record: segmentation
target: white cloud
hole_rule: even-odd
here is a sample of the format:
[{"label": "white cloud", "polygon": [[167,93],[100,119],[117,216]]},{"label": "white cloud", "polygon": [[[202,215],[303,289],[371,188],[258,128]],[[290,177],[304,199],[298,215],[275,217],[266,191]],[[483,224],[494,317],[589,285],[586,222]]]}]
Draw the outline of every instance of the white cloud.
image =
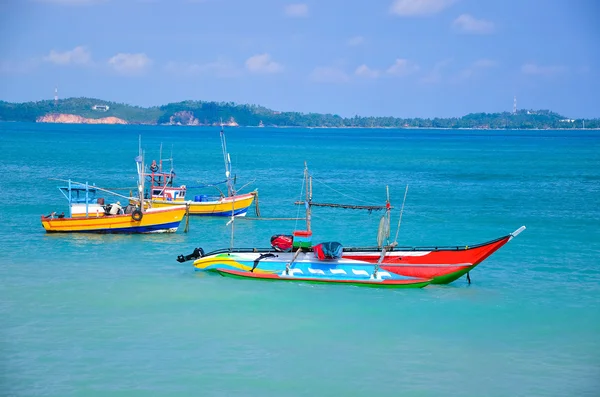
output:
[{"label": "white cloud", "polygon": [[549,77],[564,73],[567,70],[566,67],[559,65],[554,65],[544,66],[538,65],[534,63],[527,63],[522,66],[521,70],[523,74],[531,75],[535,75]]},{"label": "white cloud", "polygon": [[431,83],[429,84],[437,83],[441,82],[442,78],[442,71],[453,61],[450,59],[446,59],[436,63],[430,73],[429,73],[421,79],[421,82],[426,83]]},{"label": "white cloud", "polygon": [[487,59],[483,58],[485,59],[480,59],[476,61],[473,63],[473,67],[478,68],[488,68],[497,66],[497,62],[493,60]]},{"label": "white cloud", "polygon": [[371,78],[375,78],[379,77],[380,73],[378,70],[370,69],[367,65],[363,64],[358,67],[355,71],[355,75],[363,77]]},{"label": "white cloud", "polygon": [[434,14],[440,12],[457,1],[458,0],[394,0],[390,8],[390,13],[402,16],[413,16]]},{"label": "white cloud", "polygon": [[350,46],[357,46],[361,45],[365,43],[365,38],[362,36],[356,36],[351,38],[347,41],[347,45]]},{"label": "white cloud", "polygon": [[116,70],[117,72],[125,74],[134,74],[142,71],[152,63],[151,59],[147,57],[147,55],[143,53],[137,53],[133,54],[129,53],[119,53],[112,57],[108,60],[108,64]]},{"label": "white cloud", "polygon": [[283,69],[282,65],[272,60],[270,55],[267,53],[255,55],[247,59],[245,63],[246,67],[250,72],[257,73],[265,73],[269,74],[281,72]]},{"label": "white cloud", "polygon": [[62,52],[54,50],[51,50],[49,54],[43,58],[43,60],[52,63],[60,65],[67,65],[71,64],[84,65],[91,63],[91,54],[88,49],[84,46],[78,46],[74,48],[74,49]]},{"label": "white cloud", "polygon": [[309,77],[312,81],[320,83],[345,83],[349,81],[349,77],[346,72],[339,68],[335,67],[316,67],[312,72]]},{"label": "white cloud", "polygon": [[497,66],[497,62],[493,60],[488,59],[480,59],[474,62],[468,67],[462,70],[454,80],[454,82],[458,82],[466,80],[478,74],[483,70],[491,68]]},{"label": "white cloud", "polygon": [[47,3],[61,5],[90,5],[103,3],[107,1],[108,0],[35,0],[36,2],[43,3]]},{"label": "white cloud", "polygon": [[285,15],[291,17],[307,17],[308,15],[308,5],[303,3],[298,3],[296,4],[290,4],[286,6],[285,5],[284,11]]},{"label": "white cloud", "polygon": [[385,71],[389,74],[399,76],[404,76],[418,71],[419,67],[415,64],[411,62],[406,59],[402,59],[398,58],[400,59],[396,59],[395,63]]},{"label": "white cloud", "polygon": [[240,72],[230,61],[220,58],[215,61],[204,63],[194,63],[170,61],[166,64],[165,69],[169,72],[178,75],[183,75],[187,76],[192,75],[213,75],[219,77],[234,77],[240,75]]},{"label": "white cloud", "polygon": [[472,16],[468,14],[462,14],[453,21],[452,26],[456,29],[463,32],[467,33],[478,34],[489,34],[493,32],[495,27],[494,23],[490,21],[482,19],[477,19]]}]

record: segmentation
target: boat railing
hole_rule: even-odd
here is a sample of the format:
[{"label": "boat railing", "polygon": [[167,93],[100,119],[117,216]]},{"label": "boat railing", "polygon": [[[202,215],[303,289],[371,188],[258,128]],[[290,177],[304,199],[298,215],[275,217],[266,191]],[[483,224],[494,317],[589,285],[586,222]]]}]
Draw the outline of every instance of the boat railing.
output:
[{"label": "boat railing", "polygon": [[230,248],[232,249],[227,248],[215,250],[204,254],[204,256],[214,255],[218,254],[229,253],[266,253],[264,252],[273,253],[281,253],[282,251],[277,250],[271,247],[269,248]]},{"label": "boat railing", "polygon": [[[473,245],[451,246],[391,246],[386,248],[387,252],[400,251],[449,251],[447,250],[456,251],[477,248],[488,245],[493,244],[511,236],[507,235],[487,242]],[[267,248],[227,248],[219,249],[203,254],[203,256],[231,253],[277,253],[284,252],[271,247]],[[351,253],[352,252],[381,252],[381,247],[370,246],[372,247],[343,247],[343,252]]]},{"label": "boat railing", "polygon": [[[490,241],[471,245],[451,246],[390,246],[386,247],[388,252],[399,251],[454,251],[477,248],[493,244],[510,237],[510,235],[506,235]],[[369,246],[371,247],[343,247],[343,252],[380,252],[382,247]]]}]

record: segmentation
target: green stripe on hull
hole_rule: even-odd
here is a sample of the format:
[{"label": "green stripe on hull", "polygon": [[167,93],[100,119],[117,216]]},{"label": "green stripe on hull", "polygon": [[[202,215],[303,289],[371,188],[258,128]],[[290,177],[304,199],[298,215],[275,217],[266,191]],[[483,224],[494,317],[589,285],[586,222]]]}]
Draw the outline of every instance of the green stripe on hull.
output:
[{"label": "green stripe on hull", "polygon": [[466,268],[455,272],[440,276],[434,277],[431,282],[431,284],[448,284],[456,280],[464,275],[470,271],[475,267],[478,265],[473,265],[471,266]]}]

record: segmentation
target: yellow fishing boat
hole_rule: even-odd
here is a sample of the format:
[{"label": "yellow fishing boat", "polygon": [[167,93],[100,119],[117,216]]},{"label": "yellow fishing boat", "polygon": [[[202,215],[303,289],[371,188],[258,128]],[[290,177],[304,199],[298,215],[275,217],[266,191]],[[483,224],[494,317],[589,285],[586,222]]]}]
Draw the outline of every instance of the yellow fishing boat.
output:
[{"label": "yellow fishing boat", "polygon": [[[41,217],[41,224],[48,233],[70,233],[74,232],[97,233],[149,233],[176,232],[187,211],[187,205],[176,205],[165,208],[148,207],[142,204],[146,200],[129,198],[130,202],[125,208],[121,207],[120,202],[105,205],[105,199],[97,196],[98,192],[105,192],[120,197],[127,198],[120,195],[87,183],[80,183],[67,180],[67,185],[58,188],[69,203],[69,216],[65,217],[64,212],[59,215],[55,212]],[[136,157],[139,179],[139,192],[143,192],[143,179],[141,171],[143,167],[142,155]]]},{"label": "yellow fishing boat", "polygon": [[172,167],[172,158],[170,171],[163,170],[162,152],[160,162],[153,161],[148,170],[144,170],[143,175],[149,188],[145,193],[149,206],[156,208],[168,208],[179,205],[189,204],[189,214],[203,216],[245,216],[252,203],[256,202],[256,211],[258,216],[257,190],[244,194],[238,194],[234,185],[236,179],[232,177],[230,156],[227,152],[224,132],[221,127],[220,134],[225,166],[226,180],[218,183],[206,185],[200,187],[214,186],[224,183],[227,187],[227,192],[219,191],[219,195],[212,196],[204,194],[195,195],[192,201],[186,198],[186,194],[189,188],[184,185],[174,186],[175,173]]},{"label": "yellow fishing boat", "polygon": [[255,199],[256,192],[252,192],[245,194],[237,195],[226,197],[217,197],[211,198],[205,195],[196,196],[194,201],[186,201],[184,197],[173,200],[163,199],[157,197],[152,199],[152,206],[155,208],[171,208],[175,206],[189,204],[189,211],[190,215],[219,216],[231,216],[233,211],[234,216],[245,216],[249,208]]},{"label": "yellow fishing boat", "polygon": [[46,232],[53,233],[85,232],[92,233],[153,233],[176,232],[182,220],[186,213],[186,205],[181,206],[174,206],[167,208],[151,208],[142,212],[138,209],[130,213],[125,213],[117,215],[108,215],[104,214],[100,215],[92,214],[82,217],[62,217],[58,216],[54,213],[48,216],[42,216],[41,221]]}]

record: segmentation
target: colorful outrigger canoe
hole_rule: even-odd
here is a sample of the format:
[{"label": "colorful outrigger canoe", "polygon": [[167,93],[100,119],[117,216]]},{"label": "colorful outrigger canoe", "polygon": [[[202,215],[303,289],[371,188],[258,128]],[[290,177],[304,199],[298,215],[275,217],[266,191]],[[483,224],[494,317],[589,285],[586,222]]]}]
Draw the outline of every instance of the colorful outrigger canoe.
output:
[{"label": "colorful outrigger canoe", "polygon": [[[366,209],[386,209],[386,214],[381,218],[377,247],[355,248],[344,248],[338,242],[320,244],[312,246],[312,234],[310,230],[312,187],[312,181],[305,166],[305,174],[307,190],[305,203],[306,213],[306,231],[296,231],[291,235],[276,235],[271,238],[272,247],[264,249],[248,248],[230,248],[211,252],[205,255],[201,248],[196,248],[192,254],[178,256],[179,263],[194,259],[194,267],[198,270],[212,270],[228,276],[256,278],[258,274],[267,274],[270,280],[282,279],[282,271],[286,271],[284,279],[289,278],[290,264],[308,263],[309,268],[301,268],[301,277],[307,277],[311,280],[317,278],[323,282],[330,282],[334,273],[340,275],[339,279],[345,282],[353,282],[359,267],[364,271],[362,280],[371,280],[381,271],[390,276],[389,280],[397,280],[407,277],[412,280],[425,280],[429,283],[438,284],[447,284],[466,274],[470,283],[468,272],[524,230],[525,225],[507,235],[485,243],[468,246],[438,247],[400,247],[395,243],[389,243],[390,208],[389,195],[385,206],[381,207],[370,206]],[[339,247],[335,255],[328,257],[322,255],[324,244]],[[318,266],[329,266],[334,272],[317,273]],[[329,206],[336,206],[357,208],[363,206],[354,206],[323,204]],[[293,255],[292,251],[303,252]],[[301,259],[295,260],[297,254]]]},{"label": "colorful outrigger canoe", "polygon": [[[373,247],[360,248],[356,247],[343,247],[342,259],[354,264],[368,264],[374,265],[378,263],[381,270],[400,276],[431,280],[431,284],[447,284],[456,280],[469,272],[492,254],[525,229],[524,225],[512,233],[488,242],[470,246],[454,247],[392,247],[381,257],[382,248]],[[204,254],[203,250],[198,248],[191,254],[186,256],[180,255],[178,261],[194,260],[193,266],[198,270],[214,270],[218,268],[224,270],[248,271],[256,264],[253,273],[276,273],[282,271],[286,264],[267,259],[272,255],[281,258],[288,258],[290,253],[282,252],[275,246],[270,248],[244,248],[222,249]]]},{"label": "colorful outrigger canoe", "polygon": [[288,281],[337,284],[372,287],[393,288],[421,288],[431,283],[429,279],[402,276],[379,269],[377,265],[361,261],[339,258],[319,259],[313,251],[299,250],[295,252],[274,252],[270,253],[258,252],[226,252],[222,250],[211,253],[196,260],[194,266],[196,270],[215,272],[223,276],[274,281]]}]

